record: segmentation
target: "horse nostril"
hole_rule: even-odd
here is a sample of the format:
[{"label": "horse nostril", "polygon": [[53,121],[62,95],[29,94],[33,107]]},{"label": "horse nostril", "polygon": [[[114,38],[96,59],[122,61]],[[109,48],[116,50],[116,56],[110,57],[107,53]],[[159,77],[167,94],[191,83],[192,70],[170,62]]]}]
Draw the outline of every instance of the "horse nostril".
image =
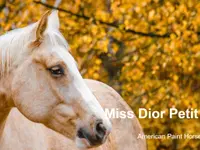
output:
[{"label": "horse nostril", "polygon": [[101,141],[103,141],[106,133],[106,129],[102,122],[100,122],[96,124],[96,138]]}]

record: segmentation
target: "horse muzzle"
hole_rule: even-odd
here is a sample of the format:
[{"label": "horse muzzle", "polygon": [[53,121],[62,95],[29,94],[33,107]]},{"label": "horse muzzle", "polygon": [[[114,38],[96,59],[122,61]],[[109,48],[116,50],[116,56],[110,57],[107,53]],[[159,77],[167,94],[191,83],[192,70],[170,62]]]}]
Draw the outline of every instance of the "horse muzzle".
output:
[{"label": "horse muzzle", "polygon": [[87,148],[94,147],[98,146],[104,143],[106,140],[110,132],[109,129],[106,128],[102,121],[97,121],[94,127],[93,132],[90,131],[86,128],[80,128],[77,132],[77,137],[85,144]]}]

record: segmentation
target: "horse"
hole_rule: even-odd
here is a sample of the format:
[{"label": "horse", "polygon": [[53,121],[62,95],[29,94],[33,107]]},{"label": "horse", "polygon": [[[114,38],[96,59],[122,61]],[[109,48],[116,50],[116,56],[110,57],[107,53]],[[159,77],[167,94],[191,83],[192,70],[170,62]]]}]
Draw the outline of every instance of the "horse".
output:
[{"label": "horse", "polygon": [[[26,118],[15,108],[13,108],[10,113],[6,122],[6,126],[4,132],[4,136],[3,134],[4,139],[0,146],[0,150],[61,150],[78,150],[78,149],[73,141],[50,129],[41,124],[35,123],[31,121]],[[146,143],[145,139],[138,138],[138,135],[143,135],[142,129],[136,117],[132,118],[133,119],[127,118],[121,118],[111,119],[112,123],[112,131],[108,137],[108,140],[102,145],[98,147],[93,148],[90,150],[146,150]],[[98,81],[85,79],[86,83],[100,103],[103,108],[109,108],[107,109],[117,108],[121,111],[132,111],[125,102],[117,92],[107,85]]]},{"label": "horse", "polygon": [[68,45],[61,33],[59,31],[59,19],[56,11],[51,12],[48,10],[38,22],[24,28],[12,31],[0,37],[0,48],[1,52],[0,57],[1,58],[0,65],[1,74],[0,83],[0,106],[1,130],[3,130],[5,119],[12,107],[17,107],[20,112],[26,117],[33,122],[42,123],[46,126],[62,134],[71,139],[75,140],[77,147],[82,148],[88,148],[100,145],[104,143],[111,131],[112,126],[110,121],[103,109],[84,81],[78,70],[76,62],[68,50],[69,50]]},{"label": "horse", "polygon": [[59,20],[57,11],[47,11],[39,21],[29,26],[11,31],[4,35],[0,36],[0,150],[13,150],[17,149],[24,150],[69,150],[86,149],[90,148],[94,150],[108,149],[111,150],[146,150],[146,141],[143,139],[138,139],[137,136],[144,133],[136,117],[132,119],[109,119],[102,108],[118,108],[121,110],[131,110],[123,100],[113,89],[102,83],[91,80],[84,80],[78,70],[76,62],[70,53],[68,45],[65,39],[59,31]]}]

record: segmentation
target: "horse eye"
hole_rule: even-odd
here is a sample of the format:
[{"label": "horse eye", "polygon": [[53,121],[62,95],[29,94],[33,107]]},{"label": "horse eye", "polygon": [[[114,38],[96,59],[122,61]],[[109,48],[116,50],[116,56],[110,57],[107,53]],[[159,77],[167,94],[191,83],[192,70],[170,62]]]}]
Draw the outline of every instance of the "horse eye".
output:
[{"label": "horse eye", "polygon": [[53,77],[60,77],[64,75],[64,69],[59,65],[52,67],[48,69]]}]

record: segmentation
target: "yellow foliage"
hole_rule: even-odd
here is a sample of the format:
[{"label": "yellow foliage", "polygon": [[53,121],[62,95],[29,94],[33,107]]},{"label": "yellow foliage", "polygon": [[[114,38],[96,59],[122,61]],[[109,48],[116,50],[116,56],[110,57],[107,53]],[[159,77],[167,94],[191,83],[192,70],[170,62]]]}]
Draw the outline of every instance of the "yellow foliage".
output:
[{"label": "yellow foliage", "polygon": [[[85,78],[91,78],[105,82],[113,87],[118,91],[137,114],[140,107],[149,108],[153,110],[168,110],[168,108],[173,106],[179,109],[187,109],[188,107],[199,108],[200,88],[200,46],[199,42],[200,32],[200,2],[196,0],[108,0],[104,1],[100,0],[84,0],[66,1],[62,0],[59,7],[67,11],[60,11],[61,29],[71,48],[72,53],[79,65],[80,71]],[[0,1],[0,32],[1,34],[13,29],[25,26],[38,20],[42,14],[46,11],[49,5],[54,6],[56,0],[47,1],[47,6],[41,3],[37,3],[32,0],[16,0],[14,1]],[[177,118],[173,119],[164,118],[162,119],[141,119],[140,121],[146,134],[165,134],[169,133],[178,134],[185,133],[196,134],[200,134],[200,125],[199,120],[181,120]],[[198,150],[200,146],[200,141],[181,139],[183,140],[164,139],[162,140],[147,140],[149,150],[164,149],[180,149],[191,149]]]}]

